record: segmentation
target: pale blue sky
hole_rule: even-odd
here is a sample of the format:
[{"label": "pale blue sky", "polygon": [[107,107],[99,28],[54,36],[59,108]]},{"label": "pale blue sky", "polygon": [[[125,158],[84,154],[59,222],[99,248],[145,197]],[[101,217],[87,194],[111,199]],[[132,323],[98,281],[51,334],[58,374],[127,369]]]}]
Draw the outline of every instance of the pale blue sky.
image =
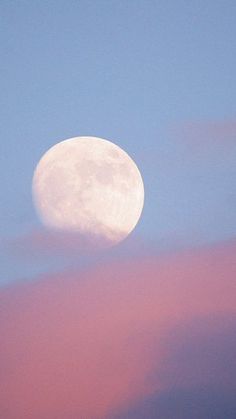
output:
[{"label": "pale blue sky", "polygon": [[[31,200],[31,181],[34,168],[42,154],[58,141],[78,135],[95,135],[114,141],[132,156],[140,168],[145,182],[146,200],[143,216],[133,235],[145,243],[156,244],[160,247],[178,243],[197,244],[234,238],[236,231],[236,199],[235,192],[236,170],[235,126],[236,106],[236,1],[224,1],[113,1],[22,1],[2,1],[0,6],[1,56],[1,125],[0,129],[1,191],[0,234],[3,240],[14,240],[40,227]],[[33,264],[16,256],[17,248],[12,254],[10,249],[2,255],[3,279],[26,276],[46,268],[51,264],[45,260]],[[195,150],[196,135],[186,137],[180,129],[190,122],[206,125],[206,135],[198,139],[202,145]],[[220,138],[215,135],[220,124],[233,124],[233,131],[221,130]],[[209,122],[217,127],[209,132]]]}]

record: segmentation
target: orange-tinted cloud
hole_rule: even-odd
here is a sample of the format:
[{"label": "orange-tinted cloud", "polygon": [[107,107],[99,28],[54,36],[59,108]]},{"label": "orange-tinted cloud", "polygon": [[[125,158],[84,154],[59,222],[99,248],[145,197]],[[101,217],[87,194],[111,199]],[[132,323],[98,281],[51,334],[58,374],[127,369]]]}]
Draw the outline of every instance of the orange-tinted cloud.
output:
[{"label": "orange-tinted cloud", "polygon": [[0,334],[1,383],[0,396],[1,416],[5,419],[83,419],[112,417],[113,412],[156,392],[162,391],[171,383],[163,377],[163,363],[168,362],[170,347],[170,334],[185,322],[197,317],[226,316],[236,311],[235,305],[236,291],[234,280],[236,276],[235,254],[236,242],[224,246],[193,251],[155,259],[154,257],[122,263],[112,263],[77,274],[75,272],[41,278],[34,282],[9,287],[1,291],[0,297],[1,317]]}]

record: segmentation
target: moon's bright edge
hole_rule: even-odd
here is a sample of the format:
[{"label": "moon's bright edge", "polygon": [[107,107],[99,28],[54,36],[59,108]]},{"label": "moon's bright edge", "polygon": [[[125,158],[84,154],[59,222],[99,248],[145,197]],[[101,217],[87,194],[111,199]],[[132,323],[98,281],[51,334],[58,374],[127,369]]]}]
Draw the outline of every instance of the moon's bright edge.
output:
[{"label": "moon's bright edge", "polygon": [[129,235],[136,225],[140,217],[144,203],[144,187],[141,175],[135,163],[125,151],[110,141],[95,137],[75,137],[58,143],[51,148],[43,155],[34,172],[32,187],[33,200],[39,217],[44,225],[56,231],[78,233],[86,238],[102,241],[107,244],[113,245],[121,241]]}]

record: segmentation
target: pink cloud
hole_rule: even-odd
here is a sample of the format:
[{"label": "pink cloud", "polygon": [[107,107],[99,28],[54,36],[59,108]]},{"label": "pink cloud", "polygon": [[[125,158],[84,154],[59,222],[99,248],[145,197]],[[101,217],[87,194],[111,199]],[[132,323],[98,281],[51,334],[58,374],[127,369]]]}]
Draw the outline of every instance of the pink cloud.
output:
[{"label": "pink cloud", "polygon": [[34,282],[11,286],[1,291],[0,296],[1,317],[0,334],[1,332],[0,355],[2,366],[0,396],[1,416],[5,419],[49,419],[100,418],[111,417],[115,410],[124,408],[133,402],[163,390],[170,385],[170,381],[163,378],[163,363],[168,362],[170,349],[169,340],[170,333],[188,320],[206,316],[226,316],[236,312],[235,302],[236,294],[235,282],[236,270],[235,259],[236,243],[232,242],[224,246],[203,249],[160,258],[151,257],[129,262],[108,264],[78,274],[74,272],[40,278]]},{"label": "pink cloud", "polygon": [[[204,144],[206,145],[223,146],[227,145],[227,146],[236,144],[236,119],[227,120],[193,121],[187,121],[174,128],[175,133],[180,137],[184,139],[190,143],[190,144],[201,145],[201,148]],[[204,151],[204,148],[201,150]]]}]

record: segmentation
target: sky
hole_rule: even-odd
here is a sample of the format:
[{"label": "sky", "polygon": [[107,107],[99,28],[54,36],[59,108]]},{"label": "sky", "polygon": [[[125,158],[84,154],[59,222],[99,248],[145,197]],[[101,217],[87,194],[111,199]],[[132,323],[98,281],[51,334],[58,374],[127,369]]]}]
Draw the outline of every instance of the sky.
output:
[{"label": "sky", "polygon": [[[236,309],[235,265],[236,235],[236,79],[236,1],[161,1],[156,0],[106,1],[19,1],[13,0],[0,3],[0,58],[0,97],[1,115],[0,138],[1,195],[0,216],[0,334],[0,371],[0,412],[4,419],[97,419],[190,419],[233,419],[236,415],[235,391]],[[145,203],[140,221],[130,236],[116,247],[92,253],[84,251],[77,242],[56,237],[41,225],[32,202],[31,186],[34,169],[42,155],[55,144],[65,139],[85,135],[97,136],[114,142],[126,151],[138,165],[144,181]]]}]

